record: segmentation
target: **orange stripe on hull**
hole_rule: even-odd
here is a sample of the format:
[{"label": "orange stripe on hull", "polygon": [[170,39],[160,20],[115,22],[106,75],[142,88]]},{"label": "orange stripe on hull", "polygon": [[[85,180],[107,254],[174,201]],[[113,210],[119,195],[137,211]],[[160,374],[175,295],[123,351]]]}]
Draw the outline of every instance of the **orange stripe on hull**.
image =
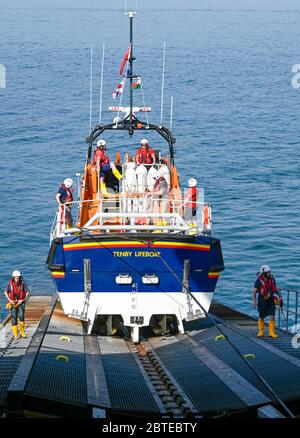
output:
[{"label": "orange stripe on hull", "polygon": [[65,273],[63,272],[52,272],[52,274],[51,274],[53,278],[63,278],[65,277]]},{"label": "orange stripe on hull", "polygon": [[210,245],[190,244],[192,245],[186,244],[182,244],[174,242],[175,243],[158,243],[151,246],[144,243],[137,242],[129,243],[109,243],[111,242],[104,243],[100,243],[86,244],[68,244],[64,245],[64,250],[69,251],[85,249],[106,248],[124,248],[139,247],[148,248],[149,250],[157,248],[173,248],[193,250],[200,251],[210,251]]},{"label": "orange stripe on hull", "polygon": [[208,278],[219,278],[220,274],[221,273],[217,273],[211,272],[212,273],[208,273]]}]

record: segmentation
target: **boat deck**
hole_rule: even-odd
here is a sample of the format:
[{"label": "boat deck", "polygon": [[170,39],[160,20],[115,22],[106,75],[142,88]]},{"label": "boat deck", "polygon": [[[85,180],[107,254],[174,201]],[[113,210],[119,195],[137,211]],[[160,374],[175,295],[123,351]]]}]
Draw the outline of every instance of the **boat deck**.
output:
[{"label": "boat deck", "polygon": [[[187,418],[239,416],[250,417],[266,416],[279,417],[286,415],[276,401],[273,395],[224,338],[208,318],[186,324],[186,334],[149,337],[136,346],[130,341],[119,337],[91,336],[85,335],[81,322],[65,316],[56,297],[34,297],[29,301],[27,309],[27,339],[13,340],[8,321],[1,329],[4,341],[0,353],[0,409],[3,415],[12,416],[99,417],[131,416],[136,417]],[[211,306],[211,315],[221,323],[222,330],[231,341],[292,411],[297,416],[300,412],[300,350],[292,347],[291,336],[281,333],[280,339],[256,339],[256,321],[250,317],[215,302]]]}]

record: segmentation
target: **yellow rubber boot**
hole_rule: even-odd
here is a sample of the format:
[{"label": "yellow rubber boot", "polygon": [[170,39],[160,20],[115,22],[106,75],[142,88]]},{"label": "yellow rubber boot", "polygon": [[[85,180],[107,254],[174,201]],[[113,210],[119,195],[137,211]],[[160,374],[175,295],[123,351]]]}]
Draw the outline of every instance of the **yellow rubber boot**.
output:
[{"label": "yellow rubber boot", "polygon": [[264,335],[264,321],[260,319],[258,321],[258,331],[259,329],[257,336],[258,337],[263,337]]},{"label": "yellow rubber boot", "polygon": [[115,169],[112,171],[115,177],[119,180],[120,180],[124,177],[123,176],[117,169]]},{"label": "yellow rubber boot", "polygon": [[107,192],[105,183],[100,183],[100,187],[101,193],[102,195],[107,197],[108,196],[108,192]]},{"label": "yellow rubber boot", "polygon": [[18,333],[18,325],[12,325],[12,331],[15,339],[19,339],[20,337]]},{"label": "yellow rubber boot", "polygon": [[27,338],[27,336],[24,329],[24,322],[20,321],[19,320],[20,333],[22,338]]},{"label": "yellow rubber boot", "polygon": [[275,322],[274,320],[270,320],[269,323],[269,337],[276,338],[280,337],[275,333]]}]

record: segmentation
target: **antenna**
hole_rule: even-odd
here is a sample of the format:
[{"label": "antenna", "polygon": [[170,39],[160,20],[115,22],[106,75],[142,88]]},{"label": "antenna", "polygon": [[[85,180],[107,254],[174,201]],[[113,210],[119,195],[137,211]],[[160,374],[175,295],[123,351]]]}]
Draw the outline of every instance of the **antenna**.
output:
[{"label": "antenna", "polygon": [[[124,3],[125,3],[124,10],[125,15],[128,15],[129,13],[129,11],[127,11],[127,0],[125,0]],[[138,9],[138,0],[136,0],[135,3],[135,11],[139,10]],[[136,11],[135,14],[137,13]]]},{"label": "antenna", "polygon": [[102,107],[103,89],[103,85],[104,67],[104,60],[105,48],[105,44],[103,41],[102,55],[102,59],[101,74],[100,91],[99,102],[100,100],[99,107],[99,124],[101,124],[102,114]]},{"label": "antenna", "polygon": [[135,58],[133,56],[133,19],[136,14],[136,12],[130,11],[131,12],[126,12],[130,20],[130,35],[129,39],[130,45],[129,66],[129,73],[128,75],[126,71],[126,77],[130,79],[130,103],[129,124],[129,135],[132,136],[134,131],[133,128],[133,110],[132,112],[133,104],[133,91],[132,87],[133,77],[133,62]]},{"label": "antenna", "polygon": [[92,101],[93,83],[93,46],[91,46],[91,59],[90,64],[91,62],[90,71],[90,133],[92,130]]},{"label": "antenna", "polygon": [[165,60],[166,48],[166,44],[164,41],[163,52],[163,64],[162,81],[161,99],[161,107],[160,122],[160,126],[162,126],[163,116],[163,108],[164,90],[165,72]]}]

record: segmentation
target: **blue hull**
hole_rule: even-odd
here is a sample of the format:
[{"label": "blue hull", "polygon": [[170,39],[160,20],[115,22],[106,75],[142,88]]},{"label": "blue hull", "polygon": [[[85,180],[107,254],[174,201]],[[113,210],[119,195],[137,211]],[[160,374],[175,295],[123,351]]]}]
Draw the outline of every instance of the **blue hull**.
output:
[{"label": "blue hull", "polygon": [[[91,287],[93,292],[132,292],[133,284],[117,284],[116,277],[121,274],[127,274],[131,276],[136,289],[140,292],[182,292],[182,285],[184,260],[190,259],[190,292],[214,292],[220,272],[224,267],[220,241],[209,236],[176,236],[169,235],[162,239],[153,240],[153,236],[144,234],[130,235],[121,234],[110,236],[112,235],[91,236],[79,237],[69,236],[57,239],[52,243],[47,262],[57,288],[58,292],[77,292],[82,293],[84,289],[84,259],[89,259],[91,268]],[[141,279],[145,274],[158,276],[158,284],[144,284]]]}]

